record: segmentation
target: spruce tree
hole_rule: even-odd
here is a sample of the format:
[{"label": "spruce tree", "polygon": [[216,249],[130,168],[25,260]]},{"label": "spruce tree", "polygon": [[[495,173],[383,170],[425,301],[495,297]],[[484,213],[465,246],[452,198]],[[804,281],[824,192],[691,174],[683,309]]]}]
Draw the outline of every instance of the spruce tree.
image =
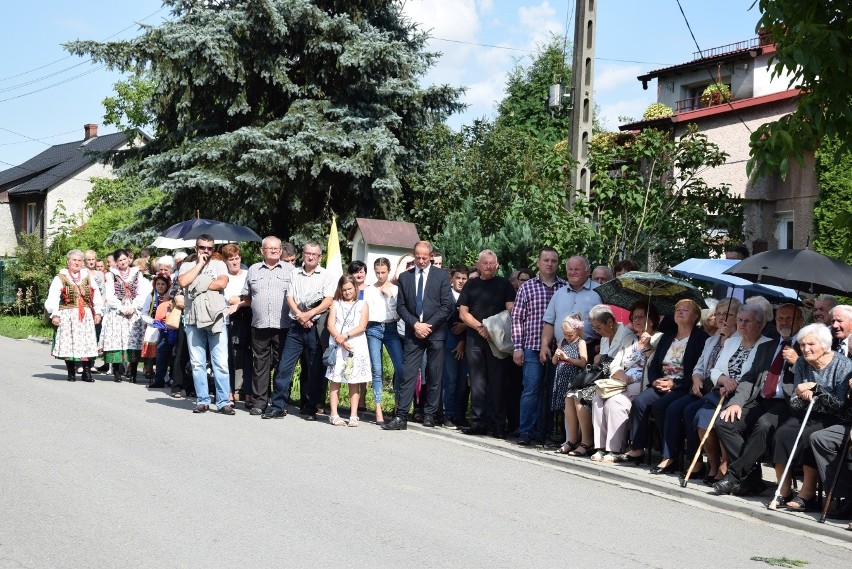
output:
[{"label": "spruce tree", "polygon": [[153,109],[154,141],[125,155],[129,169],[165,192],[168,199],[145,212],[139,223],[163,225],[193,216],[197,209],[206,217],[250,225],[261,233],[270,232],[299,241],[323,235],[332,211],[346,224],[357,215],[393,219],[400,217],[405,175],[421,165],[417,131],[459,109],[460,90],[444,86],[421,87],[419,81],[438,55],[424,51],[427,36],[404,17],[399,0],[166,0],[173,18],[156,27],[143,26],[141,34],[132,40],[106,43],[78,41],[65,45],[70,52],[152,81],[155,87],[148,108]]}]

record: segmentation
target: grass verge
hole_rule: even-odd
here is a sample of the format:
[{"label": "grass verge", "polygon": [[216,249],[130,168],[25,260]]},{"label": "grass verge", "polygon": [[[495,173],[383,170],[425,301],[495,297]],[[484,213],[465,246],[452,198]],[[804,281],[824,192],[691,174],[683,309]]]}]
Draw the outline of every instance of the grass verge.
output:
[{"label": "grass verge", "polygon": [[31,316],[12,316],[6,315],[0,317],[0,335],[17,339],[26,338],[32,336],[36,336],[46,338],[52,338],[53,332],[53,326],[45,325],[41,317]]}]

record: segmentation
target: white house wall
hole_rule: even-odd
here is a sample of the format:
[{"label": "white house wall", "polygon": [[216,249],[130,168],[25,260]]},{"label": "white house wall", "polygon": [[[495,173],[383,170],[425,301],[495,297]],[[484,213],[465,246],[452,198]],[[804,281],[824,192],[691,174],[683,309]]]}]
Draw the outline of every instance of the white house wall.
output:
[{"label": "white house wall", "polygon": [[786,73],[774,79],[771,77],[772,71],[768,64],[771,55],[763,54],[754,59],[753,78],[753,96],[756,97],[780,92],[788,90],[791,76]]},{"label": "white house wall", "polygon": [[45,206],[46,216],[46,229],[45,234],[46,242],[50,243],[60,226],[52,219],[60,200],[65,208],[65,215],[73,216],[81,222],[85,222],[85,201],[92,187],[91,178],[115,178],[111,166],[100,163],[96,163],[78,172],[68,179],[54,187],[47,193]]},{"label": "white house wall", "polygon": [[17,238],[15,232],[14,222],[10,204],[6,203],[0,203],[0,256],[13,256],[17,242]]}]

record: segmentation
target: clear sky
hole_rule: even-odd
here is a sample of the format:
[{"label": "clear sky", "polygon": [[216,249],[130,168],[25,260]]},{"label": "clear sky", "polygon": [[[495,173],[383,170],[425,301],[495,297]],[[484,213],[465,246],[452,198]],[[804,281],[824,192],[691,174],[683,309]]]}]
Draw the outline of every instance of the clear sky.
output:
[{"label": "clear sky", "polygon": [[[38,0],[31,2],[8,2],[3,9],[7,25],[0,37],[0,170],[16,165],[54,144],[82,139],[84,123],[101,123],[104,112],[101,101],[112,92],[112,86],[121,76],[66,53],[61,44],[77,39],[100,40],[130,38],[139,32],[139,23],[155,25],[170,15],[158,0],[85,0],[81,2]],[[467,86],[468,112],[450,118],[455,129],[480,117],[490,117],[503,94],[506,74],[516,62],[528,62],[535,49],[552,34],[565,35],[567,19],[569,43],[573,40],[574,0],[405,0],[405,11],[434,36],[429,47],[444,54],[424,82]],[[595,76],[595,97],[604,126],[614,130],[620,116],[640,117],[645,107],[656,99],[654,83],[644,92],[636,76],[655,69],[691,60],[696,49],[676,0],[598,0]],[[702,50],[752,38],[759,13],[750,7],[753,0],[679,0]],[[113,132],[101,126],[100,134]]]}]

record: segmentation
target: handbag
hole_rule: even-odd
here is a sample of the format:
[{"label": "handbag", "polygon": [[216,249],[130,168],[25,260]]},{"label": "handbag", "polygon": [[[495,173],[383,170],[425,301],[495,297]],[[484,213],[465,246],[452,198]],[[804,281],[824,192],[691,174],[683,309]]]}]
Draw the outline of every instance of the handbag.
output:
[{"label": "handbag", "polygon": [[624,383],[611,378],[603,378],[595,381],[597,395],[601,398],[605,400],[613,396],[622,393],[626,388],[628,386]]},{"label": "handbag", "polygon": [[328,346],[323,353],[322,360],[324,365],[328,367],[333,367],[336,363],[336,346]]},{"label": "handbag", "polygon": [[175,306],[172,301],[170,310],[167,314],[165,320],[166,328],[168,329],[175,330],[179,329],[181,321],[181,317],[184,310]]},{"label": "handbag", "polygon": [[575,390],[584,388],[590,386],[598,380],[609,376],[609,365],[613,358],[606,355],[602,355],[598,364],[587,364],[586,368],[575,375],[570,382],[568,388],[570,390]]}]

